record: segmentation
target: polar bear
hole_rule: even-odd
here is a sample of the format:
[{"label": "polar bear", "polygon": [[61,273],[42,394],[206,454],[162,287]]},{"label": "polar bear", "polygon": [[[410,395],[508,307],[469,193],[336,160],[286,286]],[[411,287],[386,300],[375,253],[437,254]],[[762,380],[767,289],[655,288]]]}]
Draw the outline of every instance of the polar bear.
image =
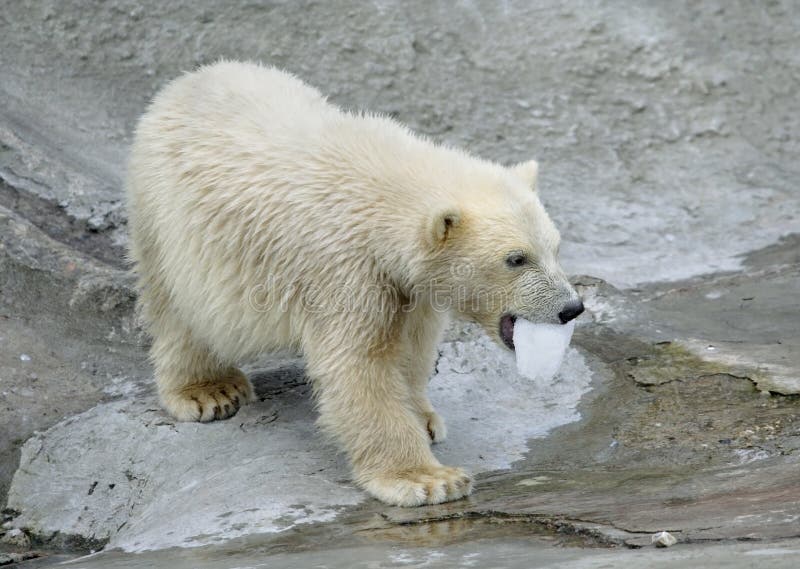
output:
[{"label": "polar bear", "polygon": [[262,352],[291,349],[303,354],[318,403],[320,425],[335,437],[347,453],[357,484],[385,503],[406,506],[440,503],[469,495],[473,481],[464,470],[440,464],[429,445],[445,439],[445,426],[425,395],[441,336],[451,312],[478,323],[500,344],[513,351],[513,325],[517,316],[536,322],[567,322],[579,314],[583,305],[557,262],[559,235],[536,194],[537,163],[532,161],[508,168],[423,139],[387,117],[341,111],[306,83],[278,69],[247,63],[221,62],[182,76],[161,90],[137,126],[127,179],[131,255],[138,277],[141,310],[152,338],[151,355],[160,398],[167,411],[180,421],[224,420],[253,398],[253,388],[235,363]]}]

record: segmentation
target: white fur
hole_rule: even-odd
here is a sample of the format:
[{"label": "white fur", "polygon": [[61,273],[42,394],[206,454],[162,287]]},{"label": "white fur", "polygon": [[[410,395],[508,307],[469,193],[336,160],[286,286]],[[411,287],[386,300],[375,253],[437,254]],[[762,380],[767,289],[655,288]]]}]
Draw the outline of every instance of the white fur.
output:
[{"label": "white fur", "polygon": [[[338,439],[350,457],[357,482],[376,497],[393,504],[415,505],[453,500],[471,492],[471,479],[462,470],[441,466],[427,444],[444,438],[444,424],[432,408],[425,392],[448,313],[436,304],[443,297],[455,303],[456,289],[471,299],[482,286],[509,293],[507,302],[490,307],[478,302],[454,308],[483,325],[496,338],[498,317],[507,310],[553,316],[569,291],[554,256],[559,237],[534,191],[536,163],[513,170],[423,140],[388,118],[344,112],[326,102],[321,93],[282,71],[251,64],[225,62],[203,68],[173,81],[156,98],[138,126],[129,166],[131,256],[136,265],[143,313],[153,337],[151,354],[163,405],[180,420],[209,420],[228,417],[253,395],[249,382],[234,366],[242,358],[270,350],[293,349],[304,353],[318,399],[321,424]],[[502,263],[507,251],[523,248],[539,259],[533,269],[512,275]]]}]

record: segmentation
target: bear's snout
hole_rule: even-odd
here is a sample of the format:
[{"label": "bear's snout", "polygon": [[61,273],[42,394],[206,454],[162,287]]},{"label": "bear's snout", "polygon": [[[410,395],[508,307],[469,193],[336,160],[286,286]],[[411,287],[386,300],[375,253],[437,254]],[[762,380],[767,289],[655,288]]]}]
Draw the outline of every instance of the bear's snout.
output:
[{"label": "bear's snout", "polygon": [[578,317],[584,310],[584,306],[581,300],[572,300],[566,303],[563,308],[558,314],[559,319],[563,325]]}]

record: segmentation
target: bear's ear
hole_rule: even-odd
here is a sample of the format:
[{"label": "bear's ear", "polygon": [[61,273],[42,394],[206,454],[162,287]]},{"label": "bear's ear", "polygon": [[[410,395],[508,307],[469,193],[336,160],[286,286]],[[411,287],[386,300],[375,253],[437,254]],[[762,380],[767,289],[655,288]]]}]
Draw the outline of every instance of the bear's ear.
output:
[{"label": "bear's ear", "polygon": [[427,233],[427,237],[431,244],[434,246],[444,243],[451,235],[452,230],[459,225],[461,218],[460,213],[454,209],[445,209],[438,212],[431,217],[428,224]]},{"label": "bear's ear", "polygon": [[516,165],[511,168],[513,174],[523,181],[528,187],[535,191],[537,190],[538,168],[538,163],[534,160],[528,160],[530,161],[523,162]]}]

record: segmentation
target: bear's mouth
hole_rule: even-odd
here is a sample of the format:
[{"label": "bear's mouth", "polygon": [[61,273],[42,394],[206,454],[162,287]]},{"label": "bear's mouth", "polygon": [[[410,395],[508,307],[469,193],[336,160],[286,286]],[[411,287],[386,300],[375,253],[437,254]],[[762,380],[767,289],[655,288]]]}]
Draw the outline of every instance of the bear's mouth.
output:
[{"label": "bear's mouth", "polygon": [[515,320],[516,322],[516,316],[510,314],[506,314],[501,317],[499,325],[499,335],[504,344],[512,351],[515,349],[513,339]]}]

